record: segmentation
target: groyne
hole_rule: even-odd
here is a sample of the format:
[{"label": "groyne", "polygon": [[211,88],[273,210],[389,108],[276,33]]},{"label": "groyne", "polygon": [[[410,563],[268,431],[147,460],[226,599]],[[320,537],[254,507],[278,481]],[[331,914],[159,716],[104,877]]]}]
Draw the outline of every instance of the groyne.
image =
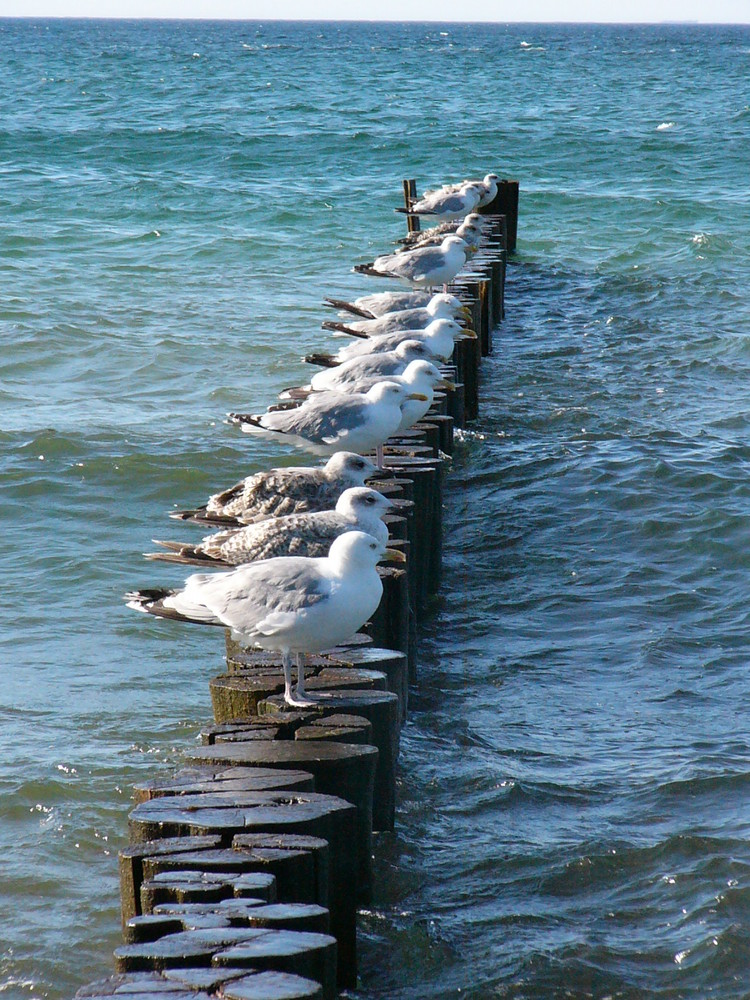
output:
[{"label": "groyne", "polygon": [[[379,832],[393,830],[397,820],[395,784],[401,727],[408,714],[409,687],[419,684],[418,628],[440,586],[444,506],[450,503],[449,469],[455,431],[477,417],[481,406],[481,359],[492,351],[493,333],[505,315],[506,260],[517,244],[518,182],[501,180],[494,200],[481,209],[485,222],[477,250],[448,287],[467,309],[470,334],[456,341],[451,364],[445,370],[452,383],[418,424],[386,441],[384,463],[387,479],[376,484],[397,503],[388,523],[390,538],[407,555],[404,566],[382,568],[383,597],[376,612],[352,642],[306,659],[306,690],[326,696],[313,706],[293,707],[284,701],[284,674],[278,656],[243,647],[226,633],[226,670],[209,682],[214,721],[201,732],[201,745],[186,750],[183,768],[137,786],[128,823],[130,843],[119,855],[123,944],[114,951],[114,976],[80,989],[76,997],[160,998],[169,1000],[331,998],[357,985],[357,908],[374,898],[372,860]],[[404,192],[408,233],[417,233],[420,220],[410,212],[416,200],[416,183],[407,179]]]}]

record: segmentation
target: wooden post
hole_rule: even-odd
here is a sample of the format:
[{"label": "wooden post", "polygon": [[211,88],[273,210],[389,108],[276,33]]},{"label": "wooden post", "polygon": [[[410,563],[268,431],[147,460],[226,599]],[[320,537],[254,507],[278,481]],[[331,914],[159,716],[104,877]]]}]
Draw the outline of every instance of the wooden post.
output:
[{"label": "wooden post", "polygon": [[[123,866],[130,860],[130,885],[137,885],[140,894],[144,859],[157,854],[158,844],[146,842],[169,836],[168,849],[161,854],[177,854],[176,844],[182,843],[188,851],[198,830],[214,847],[249,846],[248,835],[273,836],[299,834],[325,840],[330,845],[328,907],[331,914],[331,928],[339,943],[341,985],[356,985],[356,905],[362,860],[358,832],[360,818],[355,805],[335,796],[312,793],[266,793],[247,796],[194,795],[176,801],[163,798],[141,804],[132,811],[129,820],[131,839],[137,843],[127,849],[129,859],[123,859]],[[310,747],[309,745],[283,741],[270,746]],[[226,769],[226,760],[205,763],[219,770]],[[236,762],[236,746],[226,756],[240,768],[242,761]],[[350,747],[350,751],[378,753],[374,748]],[[257,869],[261,862],[252,855],[253,846],[250,853]],[[347,748],[329,744],[346,753]],[[205,748],[204,754],[217,749]]]},{"label": "wooden post", "polygon": [[[411,209],[412,205],[418,200],[417,195],[416,179],[405,180],[403,182],[404,203],[408,213]],[[407,233],[420,232],[420,220],[417,216],[407,215]]]},{"label": "wooden post", "polygon": [[123,945],[115,950],[115,971],[122,973],[209,965],[288,973],[305,977],[321,984],[323,1000],[336,1000],[336,940],[329,935],[307,932],[233,927],[181,932],[161,938],[156,941],[137,945]]},{"label": "wooden post", "polygon": [[[215,721],[221,723],[256,715],[260,701],[284,690],[284,675],[280,666],[251,665],[247,663],[249,655],[241,666],[235,660],[229,665],[229,671],[212,679],[209,684]],[[337,688],[373,688],[385,690],[387,681],[385,675],[378,670],[359,670],[331,667],[327,661],[322,664],[315,664],[305,670],[306,685],[312,692]],[[262,660],[264,654],[257,654],[258,659]]]},{"label": "wooden post", "polygon": [[499,182],[496,198],[480,211],[484,214],[505,215],[507,220],[507,249],[509,253],[514,253],[516,249],[519,198],[519,181],[503,179]]},{"label": "wooden post", "polygon": [[272,971],[260,972],[223,968],[181,967],[162,972],[151,971],[121,974],[85,986],[76,993],[76,1000],[91,998],[120,1000],[124,997],[137,997],[142,1000],[170,997],[181,1000],[206,1000],[206,996],[220,996],[227,1000],[323,1000],[324,994],[321,984],[313,980],[286,973]]},{"label": "wooden post", "polygon": [[372,639],[374,644],[379,647],[397,650],[408,655],[409,645],[409,611],[410,603],[408,570],[389,566],[380,566],[378,571],[383,587],[383,594],[377,609],[363,629]]},{"label": "wooden post", "polygon": [[[191,764],[304,769],[314,775],[317,792],[346,799],[357,807],[358,888],[360,901],[369,902],[372,890],[372,868],[371,863],[373,791],[377,752],[376,747],[351,745],[321,741],[297,741],[279,740],[224,744],[192,750],[186,757]],[[281,797],[286,794],[288,799],[303,801],[310,793],[252,793],[256,796]],[[138,811],[158,804],[158,800],[138,807],[131,815],[131,825]],[[252,813],[253,809],[240,811]]]},{"label": "wooden post", "polygon": [[454,421],[452,417],[447,414],[431,414],[429,418],[431,423],[437,427],[439,432],[439,451],[445,455],[449,456],[453,454],[453,437]]},{"label": "wooden post", "polygon": [[[303,791],[314,791],[314,779],[308,772],[287,770],[283,772],[273,769],[255,769],[251,771],[238,772],[230,769],[209,773],[203,767],[194,769],[184,769],[172,776],[138,784],[134,788],[134,801],[138,803],[165,796],[185,796],[203,793],[226,792],[272,791],[281,789]],[[211,739],[205,742],[210,745]]]},{"label": "wooden post", "polygon": [[491,295],[492,273],[490,268],[490,280],[480,280],[478,284],[478,296],[480,316],[480,331],[476,331],[480,334],[480,346],[482,356],[488,356],[492,351],[492,334],[493,322],[491,304]]},{"label": "wooden post", "polygon": [[[144,845],[132,844],[119,852],[118,861],[120,880],[121,910],[123,927],[128,919],[141,913],[140,902],[140,886],[143,880],[143,859],[149,852],[144,850]],[[204,850],[220,846],[220,837],[214,833],[208,835],[170,837],[160,838],[156,845],[147,845],[153,848],[152,853],[162,855],[177,854],[187,850]]]},{"label": "wooden post", "polygon": [[[378,748],[373,801],[373,828],[378,831],[393,830],[395,818],[395,772],[399,749],[400,719],[399,703],[396,695],[390,692],[363,691],[331,692],[320,707],[321,714],[329,709],[360,715],[372,724],[372,743]],[[273,696],[259,706],[261,713],[284,714],[285,704],[281,696]]]},{"label": "wooden post", "polygon": [[[164,872],[184,872],[189,871],[230,873],[234,876],[234,897],[246,897],[249,892],[260,895],[256,886],[246,881],[239,882],[240,875],[263,875],[274,879],[278,898],[292,902],[313,902],[327,907],[329,898],[329,849],[327,841],[316,837],[285,834],[247,834],[242,845],[235,841],[231,847],[193,850],[165,855],[159,854],[144,857],[142,862],[143,880],[147,881]],[[159,840],[143,846],[158,848]]]}]

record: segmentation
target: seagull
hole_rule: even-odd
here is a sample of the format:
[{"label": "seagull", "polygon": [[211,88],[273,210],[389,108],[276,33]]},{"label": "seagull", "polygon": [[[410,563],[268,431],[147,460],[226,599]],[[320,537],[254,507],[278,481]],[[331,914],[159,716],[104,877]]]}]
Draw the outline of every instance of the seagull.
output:
[{"label": "seagull", "polygon": [[447,235],[457,235],[471,246],[478,245],[485,225],[485,217],[476,213],[472,213],[463,219],[440,224],[429,229],[410,233],[398,241],[405,249],[412,249],[420,247],[439,245]]},{"label": "seagull", "polygon": [[498,185],[500,179],[497,174],[491,173],[484,176],[482,183],[484,187],[484,191],[480,195],[480,199],[477,207],[482,208],[494,201],[497,195]]},{"label": "seagull", "polygon": [[388,529],[381,519],[394,504],[377,491],[364,487],[346,489],[338,499],[335,510],[289,515],[238,528],[222,531],[206,537],[197,545],[166,541],[153,540],[170,551],[144,554],[147,559],[201,565],[234,566],[279,556],[301,556],[316,557],[326,555],[334,538],[347,531],[358,530],[371,535],[384,545],[388,539]]},{"label": "seagull", "polygon": [[[436,388],[455,390],[455,384],[444,377],[437,367],[428,360],[414,360],[407,365],[401,374],[389,374],[388,380],[403,385],[411,393],[415,393],[424,398],[408,400],[401,405],[402,418],[398,430],[408,429],[425,415],[432,405]],[[384,378],[381,373],[354,376],[346,385],[336,384],[336,391],[364,393],[373,385]],[[299,398],[307,398],[316,391],[311,387],[298,389]],[[363,359],[356,359],[346,364],[354,365],[359,361],[371,357],[379,359],[388,355],[365,355]],[[343,365],[318,374],[325,375],[335,373],[347,366]]]},{"label": "seagull", "polygon": [[460,183],[455,185],[445,185],[442,190],[448,192],[458,192],[464,185],[471,184],[479,188],[480,192],[479,200],[476,208],[482,208],[489,204],[495,199],[500,178],[497,174],[489,173],[481,181],[473,180],[465,180]]},{"label": "seagull", "polygon": [[468,319],[470,315],[469,310],[453,294],[439,293],[433,297],[426,306],[391,312],[372,319],[355,320],[345,324],[327,321],[322,324],[323,329],[337,331],[339,335],[347,335],[372,337],[396,331],[424,329],[433,319],[454,319],[459,312]]},{"label": "seagull", "polygon": [[409,291],[386,291],[367,295],[359,297],[352,302],[340,299],[326,298],[323,304],[340,310],[340,314],[353,314],[363,318],[372,319],[387,312],[421,306],[425,306],[432,299],[432,292],[417,289]]},{"label": "seagull", "polygon": [[380,256],[370,264],[355,266],[354,271],[380,277],[388,277],[397,278],[418,287],[431,288],[442,283],[446,292],[447,283],[453,280],[464,265],[469,245],[453,234],[445,238],[439,246],[423,248]]},{"label": "seagull", "polygon": [[415,340],[422,343],[439,359],[447,360],[452,356],[454,343],[465,336],[476,340],[474,331],[462,328],[454,321],[441,319],[432,321],[423,331],[402,331],[364,339],[358,339],[342,348],[334,355],[321,353],[306,356],[304,360],[309,363],[330,367],[350,360],[361,355],[389,352],[396,349],[399,343],[405,340]]},{"label": "seagull", "polygon": [[[129,608],[157,616],[201,624],[227,626],[238,641],[281,654],[285,681],[285,701],[294,707],[307,707],[311,704],[304,690],[303,655],[329,649],[349,639],[378,607],[382,593],[382,584],[376,568],[378,561],[385,558],[400,562],[406,561],[402,552],[388,549],[374,537],[361,531],[349,531],[334,540],[326,557],[280,557],[244,565],[230,572],[190,575],[181,590],[146,590],[126,594]],[[298,677],[296,696],[292,689],[292,657],[295,653],[297,657]]]},{"label": "seagull", "polygon": [[340,495],[348,488],[363,486],[366,480],[377,474],[377,468],[368,458],[348,451],[338,451],[321,467],[299,467],[277,468],[259,472],[242,480],[230,488],[211,496],[204,506],[190,510],[172,512],[170,516],[180,520],[194,520],[212,523],[254,523],[289,514],[333,509]]},{"label": "seagull", "polygon": [[457,218],[462,218],[475,210],[484,191],[483,182],[473,182],[467,181],[460,184],[454,189],[442,189],[428,193],[412,205],[410,209],[397,209],[399,211],[418,216],[431,216],[444,221]]},{"label": "seagull", "polygon": [[400,342],[393,351],[362,355],[352,359],[348,362],[325,369],[316,373],[308,385],[286,389],[279,395],[283,399],[305,399],[311,392],[329,389],[340,391],[361,391],[355,387],[367,377],[375,381],[391,380],[391,376],[401,375],[411,361],[420,360],[437,361],[436,355],[420,341],[411,339]]},{"label": "seagull", "polygon": [[311,394],[300,406],[261,414],[228,414],[229,421],[240,425],[243,432],[267,435],[281,434],[290,442],[319,453],[330,454],[344,447],[361,453],[376,450],[378,466],[382,468],[383,460],[382,445],[399,427],[401,420],[401,404],[408,398],[421,398],[416,394],[409,394],[404,387],[393,382],[380,381],[365,393],[345,394],[334,390]]}]

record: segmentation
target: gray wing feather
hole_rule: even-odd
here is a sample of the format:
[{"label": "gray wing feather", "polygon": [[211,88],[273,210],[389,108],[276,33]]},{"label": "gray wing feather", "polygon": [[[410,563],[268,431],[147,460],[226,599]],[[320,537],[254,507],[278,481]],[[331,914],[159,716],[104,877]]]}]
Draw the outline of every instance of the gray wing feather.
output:
[{"label": "gray wing feather", "polygon": [[262,420],[262,425],[267,428],[293,434],[314,441],[320,441],[336,438],[342,430],[347,430],[363,422],[365,418],[365,404],[355,396],[348,396],[342,393],[325,391],[317,393],[298,408],[264,414]]},{"label": "gray wing feather", "polygon": [[299,613],[326,600],[330,593],[330,581],[321,577],[314,564],[306,559],[289,558],[281,560],[273,559],[245,566],[226,574],[196,574],[188,578],[184,590],[170,599],[171,607],[193,616],[197,608],[209,612],[224,624],[250,636],[269,613]]}]

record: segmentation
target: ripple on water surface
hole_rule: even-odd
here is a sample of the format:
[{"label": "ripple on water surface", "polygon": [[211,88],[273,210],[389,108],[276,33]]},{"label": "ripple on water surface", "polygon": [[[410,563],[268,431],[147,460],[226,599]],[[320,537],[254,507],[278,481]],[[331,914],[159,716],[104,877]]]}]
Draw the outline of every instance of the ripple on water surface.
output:
[{"label": "ripple on water surface", "polygon": [[663,998],[747,997],[747,684],[747,534],[750,394],[746,256],[748,115],[744,97],[750,39],[747,28],[642,27],[60,22],[0,21],[1,264],[4,274],[2,382],[3,656],[6,667],[0,709],[6,754],[0,763],[3,871],[0,988],[3,997],[60,1000],[109,971],[118,933],[116,865],[134,781],[172,764],[210,715],[207,680],[222,668],[216,636],[132,616],[120,596],[137,585],[182,582],[175,567],[147,568],[140,558],[174,506],[188,506],[260,467],[301,460],[299,453],[253,441],[221,423],[226,410],[260,407],[278,390],[310,374],[298,357],[321,345],[322,295],[356,296],[364,286],[348,269],[383,248],[403,227],[392,212],[405,172],[424,186],[493,168],[522,179],[521,254],[510,270],[506,321],[482,370],[482,418],[460,437],[446,499],[445,573],[441,596],[422,638],[420,680],[404,734],[398,831],[377,840],[378,896],[362,918],[362,997]]}]

